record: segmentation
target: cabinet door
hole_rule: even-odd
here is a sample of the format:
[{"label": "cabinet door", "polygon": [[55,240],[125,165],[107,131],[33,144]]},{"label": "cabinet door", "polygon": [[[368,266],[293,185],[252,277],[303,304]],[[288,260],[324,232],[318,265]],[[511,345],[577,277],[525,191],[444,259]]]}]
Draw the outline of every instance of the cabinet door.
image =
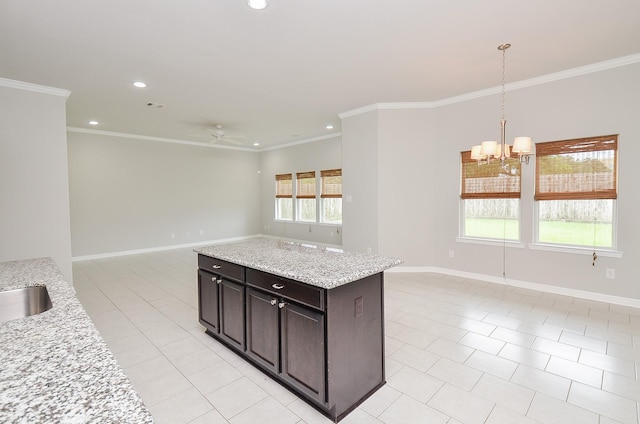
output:
[{"label": "cabinet door", "polygon": [[219,330],[218,286],[217,281],[218,277],[216,275],[200,270],[198,272],[198,292],[199,314],[199,322],[206,327],[208,331],[217,334]]},{"label": "cabinet door", "polygon": [[282,378],[312,398],[320,402],[325,403],[325,356],[324,333],[324,315],[311,309],[297,305],[283,302],[281,309],[281,330]]},{"label": "cabinet door", "polygon": [[247,331],[247,349],[246,353],[256,362],[275,373],[279,372],[280,357],[279,356],[279,316],[278,301],[276,297],[250,288],[248,288],[246,297]]},{"label": "cabinet door", "polygon": [[220,335],[229,343],[238,349],[243,351],[245,346],[245,324],[244,301],[244,286],[228,280],[224,278],[220,278],[219,291],[220,319]]}]

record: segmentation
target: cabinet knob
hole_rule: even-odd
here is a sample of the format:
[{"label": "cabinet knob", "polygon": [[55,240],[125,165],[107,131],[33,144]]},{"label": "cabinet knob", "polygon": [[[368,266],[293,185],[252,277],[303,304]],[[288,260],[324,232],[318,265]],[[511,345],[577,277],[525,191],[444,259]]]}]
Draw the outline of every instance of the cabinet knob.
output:
[{"label": "cabinet knob", "polygon": [[216,282],[216,277],[215,276],[211,278],[211,280],[212,282]]},{"label": "cabinet knob", "polygon": [[273,288],[277,290],[279,290],[285,287],[284,286],[283,284],[275,283],[272,285],[272,289]]},{"label": "cabinet knob", "polygon": [[278,306],[280,309],[284,308],[284,306],[288,303],[284,302],[280,302],[279,304],[278,302]]},{"label": "cabinet knob", "polygon": [[218,278],[216,282],[218,283],[216,284],[221,284],[222,283],[222,279],[220,278]]},{"label": "cabinet knob", "polygon": [[277,301],[276,299],[272,299],[270,302],[271,305],[276,305]]},{"label": "cabinet knob", "polygon": [[220,269],[222,268],[220,265],[214,264],[213,266],[212,264],[212,269],[217,269],[215,270]]}]

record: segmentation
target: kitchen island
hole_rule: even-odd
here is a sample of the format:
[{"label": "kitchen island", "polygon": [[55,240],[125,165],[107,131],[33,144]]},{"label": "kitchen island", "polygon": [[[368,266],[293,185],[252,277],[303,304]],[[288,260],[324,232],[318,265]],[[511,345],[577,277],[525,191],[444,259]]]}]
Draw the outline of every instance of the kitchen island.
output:
[{"label": "kitchen island", "polygon": [[349,252],[293,242],[257,238],[244,241],[198,248],[198,267],[199,320],[208,334],[225,344],[239,355],[306,401],[335,422],[343,418],[385,383],[384,354],[384,270],[400,264],[401,260],[382,256]]},{"label": "kitchen island", "polygon": [[0,322],[0,423],[153,423],[153,419],[76,297],[74,290],[64,279],[52,259],[48,258],[34,259],[0,263],[0,292],[27,287],[46,286],[51,302],[51,309],[31,316]]}]

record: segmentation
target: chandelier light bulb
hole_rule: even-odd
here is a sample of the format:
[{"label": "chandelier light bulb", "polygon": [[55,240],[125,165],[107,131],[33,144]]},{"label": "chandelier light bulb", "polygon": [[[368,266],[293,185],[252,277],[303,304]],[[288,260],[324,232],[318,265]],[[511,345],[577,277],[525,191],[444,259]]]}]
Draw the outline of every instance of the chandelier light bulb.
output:
[{"label": "chandelier light bulb", "polygon": [[267,7],[267,0],[248,0],[248,4],[252,9],[259,10],[263,9]]}]

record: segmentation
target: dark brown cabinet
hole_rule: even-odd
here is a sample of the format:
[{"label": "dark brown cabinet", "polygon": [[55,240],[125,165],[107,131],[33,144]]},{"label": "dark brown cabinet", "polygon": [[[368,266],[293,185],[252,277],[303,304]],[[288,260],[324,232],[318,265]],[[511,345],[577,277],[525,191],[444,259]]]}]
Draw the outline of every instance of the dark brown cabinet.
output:
[{"label": "dark brown cabinet", "polygon": [[219,315],[218,276],[202,270],[198,270],[199,316],[200,323],[206,327],[209,332],[218,333],[219,331]]},{"label": "dark brown cabinet", "polygon": [[340,420],[384,384],[383,274],[379,273],[330,289],[307,284],[199,254],[199,317],[208,334],[222,342],[336,422]]},{"label": "dark brown cabinet", "polygon": [[320,402],[325,402],[325,365],[324,332],[324,315],[314,310],[290,303],[283,302],[284,304],[281,310],[281,378],[305,393],[310,397]]},{"label": "dark brown cabinet", "polygon": [[276,374],[282,379],[319,402],[325,402],[324,314],[307,307],[286,301],[282,298],[248,287],[246,308],[247,320],[247,355],[267,370]]},{"label": "dark brown cabinet", "polygon": [[264,368],[275,373],[279,373],[280,355],[279,337],[280,321],[280,316],[277,298],[269,294],[250,288],[248,288],[246,294],[247,345],[247,355]]}]

